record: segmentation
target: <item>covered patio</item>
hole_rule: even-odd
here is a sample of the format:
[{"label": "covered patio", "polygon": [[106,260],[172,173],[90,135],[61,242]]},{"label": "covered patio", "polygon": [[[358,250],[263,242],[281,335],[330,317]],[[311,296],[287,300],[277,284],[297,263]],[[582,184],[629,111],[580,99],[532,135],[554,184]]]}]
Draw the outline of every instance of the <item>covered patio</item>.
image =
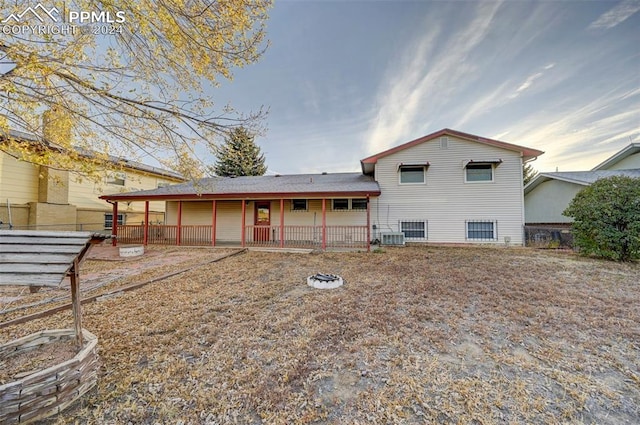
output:
[{"label": "covered patio", "polygon": [[[225,178],[217,177],[145,191],[106,195],[101,197],[112,204],[114,218],[123,211],[122,203],[128,207],[134,202],[145,202],[145,217],[143,222],[118,224],[114,219],[112,234],[116,236],[113,243],[134,244],[154,244],[196,246],[224,246],[327,249],[334,248],[350,248],[369,249],[371,239],[370,198],[380,194],[379,186],[371,177],[356,173],[324,174]],[[160,224],[149,223],[148,215],[150,201],[164,201],[166,205],[165,223]]]}]

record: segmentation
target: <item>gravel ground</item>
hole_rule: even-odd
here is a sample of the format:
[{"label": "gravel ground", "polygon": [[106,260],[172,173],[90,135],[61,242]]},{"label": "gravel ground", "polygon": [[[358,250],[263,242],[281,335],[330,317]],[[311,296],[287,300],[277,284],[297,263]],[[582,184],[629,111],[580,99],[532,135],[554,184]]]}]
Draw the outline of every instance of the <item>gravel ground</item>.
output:
[{"label": "gravel ground", "polygon": [[[102,367],[98,385],[76,405],[47,423],[144,424],[260,424],[316,423],[321,424],[517,423],[640,424],[640,265],[615,263],[577,257],[569,253],[518,248],[452,247],[419,246],[364,253],[299,254],[248,252],[83,307],[84,327],[98,336]],[[0,342],[44,329],[72,326],[70,311],[0,330]],[[112,288],[180,268],[186,263],[164,264],[153,270],[127,262],[132,274],[108,284]],[[341,274],[346,284],[335,290],[316,290],[305,285],[306,277],[317,272]],[[87,261],[87,274],[115,267],[110,262]]]}]

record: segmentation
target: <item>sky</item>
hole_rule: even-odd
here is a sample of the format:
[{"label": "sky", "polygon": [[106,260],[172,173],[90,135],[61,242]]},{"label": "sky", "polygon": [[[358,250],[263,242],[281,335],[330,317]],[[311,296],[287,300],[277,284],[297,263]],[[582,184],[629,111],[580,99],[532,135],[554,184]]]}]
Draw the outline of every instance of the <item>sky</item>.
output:
[{"label": "sky", "polygon": [[444,128],[448,128],[546,151],[532,164],[539,172],[589,170],[631,142],[640,142],[640,0],[604,1],[345,1],[276,0],[267,23],[269,46],[260,61],[235,71],[233,81],[223,81],[211,94],[218,105],[230,104],[242,113],[268,107],[265,134],[255,138],[266,157],[269,173],[288,173],[360,171],[360,159]]}]

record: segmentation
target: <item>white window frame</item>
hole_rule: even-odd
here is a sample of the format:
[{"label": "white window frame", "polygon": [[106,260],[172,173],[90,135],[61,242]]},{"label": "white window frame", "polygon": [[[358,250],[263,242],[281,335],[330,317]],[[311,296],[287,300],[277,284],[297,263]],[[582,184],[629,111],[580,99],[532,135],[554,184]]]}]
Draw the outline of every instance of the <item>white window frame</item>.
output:
[{"label": "white window frame", "polygon": [[108,174],[106,182],[108,184],[120,186],[125,186],[126,184],[126,173],[124,172],[112,172]]},{"label": "white window frame", "polygon": [[[350,209],[350,199],[348,198],[334,198],[336,199],[332,199],[332,211],[349,211]],[[336,208],[335,203],[337,201],[346,201],[346,208]]]},{"label": "white window frame", "polygon": [[[465,240],[470,241],[498,241],[498,224],[497,220],[465,220]],[[486,230],[478,228],[472,230],[469,228],[475,225],[485,225],[490,223],[491,227],[491,230]],[[471,231],[481,233],[491,232],[492,236],[488,237],[484,235],[480,235],[479,237],[471,237]]]},{"label": "white window frame", "polygon": [[[291,202],[291,206],[290,210],[295,212],[299,212],[308,211],[309,205],[309,203],[307,199],[292,199]],[[299,208],[295,208],[295,202],[304,202],[304,209]]]},{"label": "white window frame", "polygon": [[[416,165],[407,164],[398,166],[398,185],[422,185],[426,184],[426,165]],[[402,170],[405,169],[410,169],[408,168],[414,169],[418,169],[418,168],[422,169],[422,176],[423,174],[422,182],[402,182]]]},{"label": "white window frame", "polygon": [[[399,220],[398,225],[399,232],[405,233],[405,239],[407,240],[424,241],[428,240],[428,220],[412,219],[414,220],[408,219],[402,219],[404,220]],[[422,237],[407,236],[405,232],[408,231],[419,231],[421,230],[411,229],[403,230],[403,223],[422,224],[423,228],[424,236]]]},{"label": "white window frame", "polygon": [[[105,213],[104,216],[104,229],[112,229],[113,227],[113,213]],[[124,225],[125,223],[125,214],[123,213],[118,213],[117,216],[118,222],[118,226]],[[107,222],[111,222],[111,226],[107,226]]]},{"label": "white window frame", "polygon": [[[368,204],[367,198],[353,198],[351,199],[350,200],[350,209],[356,211],[366,211],[367,209],[367,202]],[[355,208],[354,205],[354,201],[360,201],[364,203],[364,207],[360,208]]]},{"label": "white window frame", "polygon": [[[465,183],[476,184],[491,183],[495,181],[495,170],[496,168],[494,163],[484,162],[471,162],[466,164],[464,168],[464,179]],[[491,180],[468,180],[468,171],[470,166],[489,166],[491,171]]]}]

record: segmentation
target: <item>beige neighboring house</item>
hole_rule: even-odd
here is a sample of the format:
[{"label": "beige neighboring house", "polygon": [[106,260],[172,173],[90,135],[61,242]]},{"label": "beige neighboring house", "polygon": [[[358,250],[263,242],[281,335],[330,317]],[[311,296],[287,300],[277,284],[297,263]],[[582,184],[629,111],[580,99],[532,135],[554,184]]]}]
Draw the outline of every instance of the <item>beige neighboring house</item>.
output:
[{"label": "beige neighboring house", "polygon": [[[18,160],[4,152],[0,151],[0,214],[1,228],[41,230],[77,230],[102,231],[111,230],[114,218],[111,205],[98,197],[103,195],[140,190],[154,189],[186,181],[183,177],[175,173],[136,162],[113,158],[113,162],[120,167],[120,171],[105,171],[103,181],[96,183],[71,172],[56,170]],[[144,205],[124,205],[118,212],[117,220],[120,224],[131,223],[141,223],[144,219]],[[149,208],[149,221],[153,223],[165,223],[165,202],[151,202]],[[32,142],[35,137],[25,133],[12,131],[11,137]]]},{"label": "beige neighboring house", "polygon": [[532,226],[541,225],[549,226],[553,225],[568,226],[572,221],[571,217],[563,216],[562,212],[566,209],[571,201],[579,191],[601,178],[622,175],[631,177],[640,178],[640,143],[631,143],[589,171],[559,172],[540,173],[524,187],[525,207],[525,223]]}]

